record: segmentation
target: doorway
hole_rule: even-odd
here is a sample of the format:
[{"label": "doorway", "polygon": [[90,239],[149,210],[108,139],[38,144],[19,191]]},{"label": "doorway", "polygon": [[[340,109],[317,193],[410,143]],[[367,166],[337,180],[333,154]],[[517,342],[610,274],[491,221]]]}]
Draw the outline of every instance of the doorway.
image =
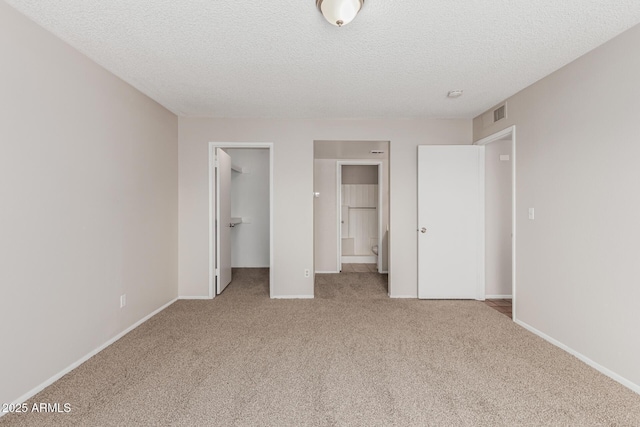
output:
[{"label": "doorway", "polygon": [[[384,274],[385,288],[384,292],[388,294],[386,275],[389,271],[389,164],[389,141],[363,141],[315,140],[314,145],[314,273],[319,274],[337,274],[343,271]],[[360,226],[360,231],[353,226]]]},{"label": "doorway", "polygon": [[269,294],[273,277],[273,143],[219,143],[209,142],[209,298],[214,298],[232,281],[232,268],[269,268]]},{"label": "doorway", "polygon": [[486,155],[486,192],[485,229],[486,241],[485,245],[486,253],[485,275],[486,279],[486,303],[504,314],[511,315],[512,319],[516,320],[516,174],[516,127],[512,126],[478,141],[474,145],[484,146]]},{"label": "doorway", "polygon": [[375,264],[377,273],[383,273],[383,267],[381,250],[384,233],[381,201],[383,200],[383,192],[384,186],[379,184],[383,181],[383,166],[382,161],[337,161],[337,188],[336,186],[338,213],[337,230],[338,236],[337,263],[341,272],[352,264]]}]

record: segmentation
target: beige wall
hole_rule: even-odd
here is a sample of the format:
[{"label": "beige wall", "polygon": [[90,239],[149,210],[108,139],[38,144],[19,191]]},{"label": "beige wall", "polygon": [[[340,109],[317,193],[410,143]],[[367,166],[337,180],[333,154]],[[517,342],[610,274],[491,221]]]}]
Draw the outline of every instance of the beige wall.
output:
[{"label": "beige wall", "polygon": [[342,168],[342,184],[378,184],[378,170],[377,166],[371,165],[344,165]]},{"label": "beige wall", "polygon": [[320,193],[318,198],[314,198],[314,271],[319,272],[339,272],[337,256],[337,197],[336,193],[337,187],[337,176],[336,165],[337,160],[333,159],[314,159],[314,191]]},{"label": "beige wall", "polygon": [[269,150],[264,148],[241,148],[237,149],[224,149],[230,155],[232,164],[245,168],[248,172],[242,173],[232,171],[231,184],[231,216],[246,218],[250,222],[238,224],[231,230],[232,267],[252,268],[269,267],[270,252],[269,247],[269,232],[270,228],[269,213]]},{"label": "beige wall", "polygon": [[[24,395],[177,296],[177,117],[166,110],[1,2],[0,7],[0,252],[0,335],[3,341],[0,356],[0,402],[8,403]],[[128,304],[124,309],[119,309],[119,297],[126,292]]]},{"label": "beige wall", "polygon": [[208,142],[274,142],[274,281],[271,285],[274,297],[313,296],[313,277],[304,278],[304,269],[314,269],[313,180],[313,140],[390,140],[390,190],[391,198],[390,221],[391,268],[392,297],[417,297],[416,200],[416,154],[418,144],[469,144],[471,140],[471,120],[247,120],[179,118],[180,196],[179,272],[181,296],[204,296],[208,294]]},{"label": "beige wall", "polygon": [[[512,143],[510,138],[508,141],[495,141],[485,146],[485,281],[486,285],[485,290],[486,295],[492,297],[512,295],[512,246],[511,242],[512,226]],[[501,155],[510,156],[508,161],[499,160]]]},{"label": "beige wall", "polygon": [[[480,118],[474,119],[474,140],[479,139],[511,125],[516,124],[517,260],[516,285],[516,314],[518,319],[617,375],[640,393],[640,343],[638,328],[640,324],[640,261],[640,192],[637,187],[640,182],[640,58],[640,25],[623,34],[517,94],[508,100],[508,119],[484,130]],[[527,210],[535,207],[536,220],[527,220]]]}]

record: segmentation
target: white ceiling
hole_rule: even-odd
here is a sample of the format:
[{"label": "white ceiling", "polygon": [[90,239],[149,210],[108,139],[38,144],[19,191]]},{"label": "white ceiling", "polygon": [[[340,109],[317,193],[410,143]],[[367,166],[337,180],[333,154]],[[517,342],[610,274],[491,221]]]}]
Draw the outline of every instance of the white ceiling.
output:
[{"label": "white ceiling", "polygon": [[[640,22],[640,1],[636,0],[366,0],[361,12],[352,23],[340,29],[327,23],[316,9],[314,0],[145,0],[5,0],[19,10],[161,104],[180,116],[278,118],[423,118],[471,118],[634,25]],[[465,94],[459,99],[446,99],[448,90],[463,89]]]}]

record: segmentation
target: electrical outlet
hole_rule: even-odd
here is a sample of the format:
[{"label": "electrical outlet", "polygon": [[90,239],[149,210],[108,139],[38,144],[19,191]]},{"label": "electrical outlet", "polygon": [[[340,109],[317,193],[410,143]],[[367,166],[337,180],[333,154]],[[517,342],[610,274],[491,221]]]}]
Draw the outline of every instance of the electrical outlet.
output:
[{"label": "electrical outlet", "polygon": [[304,277],[306,278],[310,277],[310,271],[309,269],[305,269],[304,272]]},{"label": "electrical outlet", "polygon": [[122,294],[120,297],[120,308],[124,308],[126,305],[126,294]]}]

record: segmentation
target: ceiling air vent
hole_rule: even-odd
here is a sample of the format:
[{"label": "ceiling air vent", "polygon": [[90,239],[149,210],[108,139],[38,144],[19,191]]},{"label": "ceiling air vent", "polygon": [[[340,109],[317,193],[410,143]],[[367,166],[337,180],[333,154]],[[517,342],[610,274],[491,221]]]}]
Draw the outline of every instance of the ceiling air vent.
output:
[{"label": "ceiling air vent", "polygon": [[494,123],[505,118],[506,118],[506,104],[504,104],[493,110],[493,123]]},{"label": "ceiling air vent", "polygon": [[507,103],[505,102],[498,106],[485,112],[481,117],[482,121],[483,128],[487,128],[499,121],[507,117]]}]

